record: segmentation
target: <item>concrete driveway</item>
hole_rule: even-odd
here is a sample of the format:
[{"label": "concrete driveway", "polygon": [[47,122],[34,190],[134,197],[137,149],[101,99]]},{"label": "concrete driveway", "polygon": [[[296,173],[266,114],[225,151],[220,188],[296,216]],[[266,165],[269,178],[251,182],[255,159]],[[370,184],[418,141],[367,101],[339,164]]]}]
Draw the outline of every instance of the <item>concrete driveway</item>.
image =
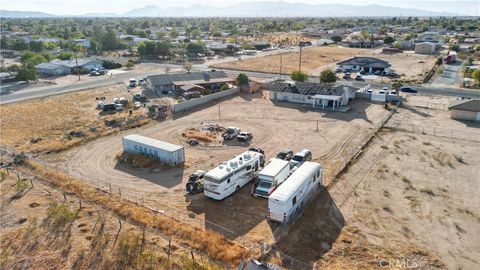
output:
[{"label": "concrete driveway", "polygon": [[453,64],[444,64],[444,70],[443,74],[438,74],[434,76],[430,84],[433,85],[454,86],[460,86],[462,83],[463,79],[461,73],[462,61],[457,61]]}]

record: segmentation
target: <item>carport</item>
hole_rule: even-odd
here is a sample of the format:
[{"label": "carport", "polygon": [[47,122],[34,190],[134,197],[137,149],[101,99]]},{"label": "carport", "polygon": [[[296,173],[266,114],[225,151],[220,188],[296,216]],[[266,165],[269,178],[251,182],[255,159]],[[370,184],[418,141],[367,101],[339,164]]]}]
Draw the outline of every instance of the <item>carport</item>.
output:
[{"label": "carport", "polygon": [[329,101],[333,101],[333,110],[335,110],[335,107],[340,107],[341,103],[342,96],[329,95],[325,95],[317,94],[313,96],[312,97],[312,107],[315,108],[315,105],[321,105],[323,110],[324,108],[325,110],[325,106],[329,107],[328,106]]}]

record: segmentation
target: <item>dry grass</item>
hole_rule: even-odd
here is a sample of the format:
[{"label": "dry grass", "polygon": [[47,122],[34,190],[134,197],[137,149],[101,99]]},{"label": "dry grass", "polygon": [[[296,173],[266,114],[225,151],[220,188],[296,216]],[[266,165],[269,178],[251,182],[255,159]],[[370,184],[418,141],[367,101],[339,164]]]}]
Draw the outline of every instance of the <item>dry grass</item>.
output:
[{"label": "dry grass", "polygon": [[217,136],[216,133],[210,132],[201,131],[195,128],[190,128],[185,131],[187,132],[182,133],[182,136],[188,139],[194,139],[205,142],[213,142],[217,140]]},{"label": "dry grass", "polygon": [[[99,111],[95,109],[96,105],[95,97],[103,96],[111,101],[113,97],[125,96],[129,95],[122,86],[112,86],[99,89],[66,94],[17,103],[2,105],[0,109],[0,127],[2,134],[0,142],[21,151],[38,152],[62,151],[83,142],[114,133],[121,129],[143,125],[149,122],[148,118],[138,118],[137,121],[128,122],[122,127],[109,127],[104,123],[111,120],[124,121],[128,118],[128,110],[110,115],[100,115]],[[141,110],[135,110],[132,117],[142,115]],[[70,132],[77,132],[73,137]]]},{"label": "dry grass", "polygon": [[146,208],[137,205],[131,202],[121,199],[115,195],[105,193],[93,187],[86,183],[54,170],[45,167],[34,161],[27,160],[24,165],[31,170],[42,180],[66,192],[73,194],[90,203],[99,205],[111,211],[120,217],[136,224],[159,230],[164,234],[174,238],[182,244],[205,254],[212,259],[231,265],[238,263],[247,252],[244,248],[228,240],[218,233],[210,231],[203,231],[199,229],[191,227],[166,216],[157,214]]},{"label": "dry grass", "polygon": [[[302,50],[302,70],[314,76],[319,75],[321,71],[327,68],[334,68],[336,63],[355,56],[368,56],[378,58],[387,61],[392,65],[392,69],[399,74],[403,74],[403,80],[416,81],[423,79],[424,74],[432,68],[436,58],[427,55],[407,54],[402,53],[398,54],[381,54],[380,50],[374,49],[343,48],[337,47],[309,47]],[[212,66],[219,68],[236,69],[252,71],[257,71],[273,73],[278,73],[280,69],[280,54],[267,55],[269,56],[260,57],[239,61],[235,61],[217,64]],[[298,70],[299,53],[296,52],[282,54],[282,73],[290,74],[293,71]]]},{"label": "dry grass", "polygon": [[160,161],[152,157],[139,154],[123,152],[121,152],[116,155],[116,159],[123,163],[125,163],[135,168],[151,168],[156,167],[161,165]]}]

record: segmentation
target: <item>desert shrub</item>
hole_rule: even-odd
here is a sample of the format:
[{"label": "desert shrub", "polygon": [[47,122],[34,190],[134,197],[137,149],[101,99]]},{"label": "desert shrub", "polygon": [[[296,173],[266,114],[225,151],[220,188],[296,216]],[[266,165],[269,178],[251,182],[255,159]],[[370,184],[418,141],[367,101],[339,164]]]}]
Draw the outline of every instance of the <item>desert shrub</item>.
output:
[{"label": "desert shrub", "polygon": [[47,210],[47,215],[49,219],[49,224],[55,227],[61,227],[73,221],[76,217],[76,211],[71,211],[67,204],[60,204],[55,202],[50,204],[49,208]]}]

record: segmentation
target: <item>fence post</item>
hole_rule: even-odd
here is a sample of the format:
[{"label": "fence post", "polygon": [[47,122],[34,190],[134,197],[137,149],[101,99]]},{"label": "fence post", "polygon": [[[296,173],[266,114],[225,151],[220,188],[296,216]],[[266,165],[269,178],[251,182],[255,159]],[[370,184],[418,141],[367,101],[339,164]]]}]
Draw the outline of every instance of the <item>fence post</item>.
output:
[{"label": "fence post", "polygon": [[112,194],[112,190],[111,183],[109,183],[109,188],[110,194]]},{"label": "fence post", "polygon": [[119,188],[119,197],[121,198],[122,197],[121,194],[121,187],[119,186],[118,190]]}]

